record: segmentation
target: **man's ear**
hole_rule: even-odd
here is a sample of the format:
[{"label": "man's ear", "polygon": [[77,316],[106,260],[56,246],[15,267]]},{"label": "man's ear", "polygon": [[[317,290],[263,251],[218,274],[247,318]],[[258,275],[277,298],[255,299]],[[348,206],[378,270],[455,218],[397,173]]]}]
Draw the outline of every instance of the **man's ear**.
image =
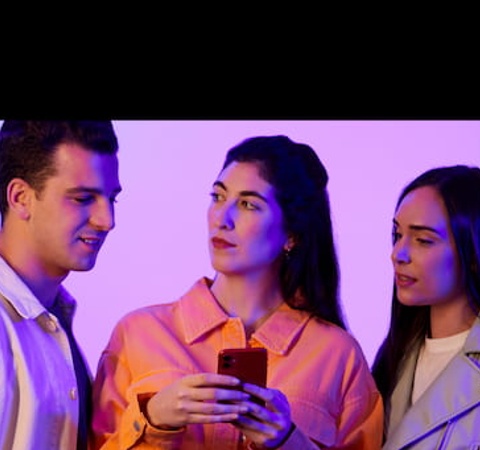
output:
[{"label": "man's ear", "polygon": [[28,220],[30,216],[30,211],[33,197],[35,193],[34,189],[24,180],[20,178],[14,178],[7,184],[7,201],[10,212],[16,215],[23,220]]}]

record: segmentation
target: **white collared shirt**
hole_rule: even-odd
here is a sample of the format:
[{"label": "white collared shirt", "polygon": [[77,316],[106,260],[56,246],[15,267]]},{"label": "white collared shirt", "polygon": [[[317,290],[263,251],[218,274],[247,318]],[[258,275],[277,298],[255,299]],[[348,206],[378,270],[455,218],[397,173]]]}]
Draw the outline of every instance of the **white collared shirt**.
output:
[{"label": "white collared shirt", "polygon": [[[78,391],[73,362],[67,336],[55,316],[49,313],[7,263],[0,256],[0,450],[76,450],[79,407]],[[61,288],[59,301],[74,304],[74,300],[69,295],[65,289]]]}]

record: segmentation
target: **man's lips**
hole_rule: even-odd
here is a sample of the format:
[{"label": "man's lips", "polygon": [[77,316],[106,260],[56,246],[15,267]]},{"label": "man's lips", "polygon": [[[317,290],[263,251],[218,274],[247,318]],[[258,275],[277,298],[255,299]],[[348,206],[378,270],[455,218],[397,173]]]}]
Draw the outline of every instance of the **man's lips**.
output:
[{"label": "man's lips", "polygon": [[105,239],[97,236],[80,236],[79,239],[82,242],[86,245],[92,248],[100,248],[102,245],[104,240]]},{"label": "man's lips", "polygon": [[214,236],[211,240],[213,247],[217,249],[223,249],[228,248],[235,247],[235,244],[221,238],[215,237]]}]

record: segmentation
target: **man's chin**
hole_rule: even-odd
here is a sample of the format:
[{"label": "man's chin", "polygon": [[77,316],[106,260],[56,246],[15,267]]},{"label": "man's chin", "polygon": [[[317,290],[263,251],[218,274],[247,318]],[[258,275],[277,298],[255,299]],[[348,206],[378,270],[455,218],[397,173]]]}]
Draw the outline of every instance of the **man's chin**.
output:
[{"label": "man's chin", "polygon": [[72,271],[83,272],[89,271],[94,268],[94,267],[96,263],[96,259],[91,259],[87,261],[83,261],[76,264],[71,269]]}]

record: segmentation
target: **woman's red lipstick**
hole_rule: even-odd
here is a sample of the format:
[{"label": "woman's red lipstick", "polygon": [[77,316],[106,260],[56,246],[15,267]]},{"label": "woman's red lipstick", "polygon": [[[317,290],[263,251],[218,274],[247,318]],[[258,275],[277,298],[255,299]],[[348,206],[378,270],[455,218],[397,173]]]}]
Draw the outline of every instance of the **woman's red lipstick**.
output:
[{"label": "woman's red lipstick", "polygon": [[213,247],[217,249],[221,249],[230,248],[235,246],[236,245],[232,243],[223,239],[217,237],[213,237],[211,240]]},{"label": "woman's red lipstick", "polygon": [[410,276],[403,274],[397,272],[396,274],[395,272],[395,281],[398,288],[404,287],[408,287],[412,285],[416,282],[416,279]]}]

